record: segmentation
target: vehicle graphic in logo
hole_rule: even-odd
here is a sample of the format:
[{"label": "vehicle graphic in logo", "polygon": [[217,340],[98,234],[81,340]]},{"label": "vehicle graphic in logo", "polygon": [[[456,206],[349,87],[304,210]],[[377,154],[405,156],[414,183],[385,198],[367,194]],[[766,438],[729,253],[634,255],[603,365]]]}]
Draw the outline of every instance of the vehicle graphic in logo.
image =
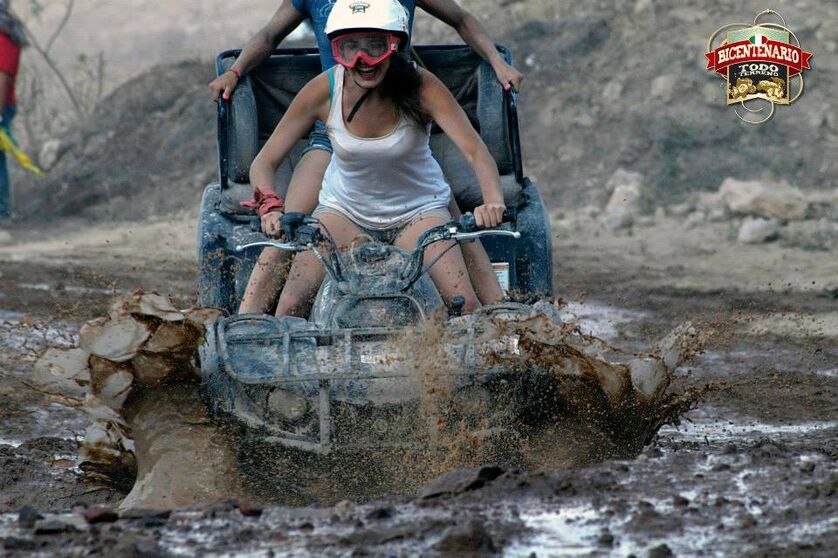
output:
[{"label": "vehicle graphic in logo", "polygon": [[[708,40],[706,56],[708,60],[707,70],[715,71],[727,81],[726,105],[740,104],[747,112],[743,114],[736,110],[737,116],[745,122],[757,124],[767,121],[773,116],[776,104],[789,105],[799,98],[803,91],[803,70],[810,69],[809,61],[813,54],[803,50],[797,37],[785,24],[783,17],[773,10],[766,10],[755,16],[753,24],[736,23],[722,26]],[[753,108],[747,103],[761,101],[771,104],[767,114],[752,118],[747,116],[762,113],[766,107]],[[761,23],[760,19],[773,15],[783,23],[768,22]],[[716,40],[724,32],[726,37],[714,48]],[[797,78],[796,92],[792,95],[793,79]]]}]

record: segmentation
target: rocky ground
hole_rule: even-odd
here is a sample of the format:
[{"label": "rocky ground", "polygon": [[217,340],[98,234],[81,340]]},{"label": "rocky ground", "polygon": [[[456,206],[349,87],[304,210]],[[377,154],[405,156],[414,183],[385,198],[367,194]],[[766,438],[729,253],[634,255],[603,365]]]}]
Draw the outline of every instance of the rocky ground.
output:
[{"label": "rocky ground", "polygon": [[[836,42],[830,32],[838,22],[838,8],[830,3],[787,0],[773,7],[781,13],[806,50],[815,53],[802,97],[791,107],[779,107],[773,121],[758,127],[742,124],[724,103],[724,81],[706,69],[705,48],[710,34],[724,24],[751,19],[766,7],[755,0],[734,5],[716,0],[668,2],[665,7],[649,1],[599,0],[585,3],[544,0],[467,0],[462,4],[482,17],[493,36],[512,50],[527,79],[520,101],[522,138],[526,167],[553,207],[604,206],[612,192],[605,185],[618,168],[642,174],[646,187],[639,201],[642,214],[653,215],[658,205],[688,203],[692,194],[718,191],[726,179],[779,182],[820,195],[829,195],[838,186],[832,153],[838,144],[838,108],[829,92],[833,89]],[[107,50],[112,64],[136,70],[110,84],[112,90],[91,115],[38,147],[51,176],[43,182],[21,173],[14,176],[20,218],[33,218],[47,200],[57,213],[96,219],[134,219],[193,208],[200,184],[214,175],[214,105],[208,101],[206,85],[212,74],[212,58],[205,49],[221,37],[238,47],[245,32],[216,34],[219,13],[232,25],[251,28],[256,22],[233,14],[263,9],[265,19],[273,8],[269,4],[254,9],[252,2],[228,2],[198,7],[169,3],[140,10],[131,24],[123,21],[139,3],[133,2],[119,17],[92,4],[78,11],[76,25],[88,29],[120,23],[120,49]],[[416,24],[417,43],[460,42],[455,32],[421,13]],[[173,40],[172,22],[192,21],[180,39],[161,53],[159,46]],[[86,43],[83,36],[68,35],[67,52]],[[177,62],[194,51],[203,58],[191,63]],[[150,62],[166,65],[141,73]],[[214,39],[199,40],[201,28]],[[140,51],[147,56],[139,63],[135,55]],[[156,10],[159,20],[148,17]]]},{"label": "rocky ground", "polygon": [[[836,309],[835,259],[825,253],[775,244],[746,245],[731,241],[727,224],[702,222],[686,225],[681,218],[662,218],[651,224],[611,232],[597,219],[580,217],[571,232],[563,219],[556,222],[557,285],[569,303],[566,313],[587,328],[628,350],[640,350],[685,319],[720,333],[705,353],[679,372],[673,391],[723,382],[726,388],[708,395],[679,427],[667,427],[636,460],[613,461],[568,469],[459,471],[416,496],[359,504],[346,501],[333,508],[277,508],[268,504],[225,502],[169,512],[131,512],[118,518],[95,505],[115,506],[121,494],[78,484],[75,442],[86,424],[83,416],[26,388],[27,361],[12,357],[49,339],[71,335],[82,321],[103,313],[113,292],[166,288],[187,304],[193,293],[192,218],[185,217],[152,223],[70,230],[59,242],[40,231],[16,231],[17,242],[1,248],[4,313],[2,395],[0,533],[6,553],[71,555],[114,548],[128,555],[228,554],[285,555],[377,555],[470,552],[516,556],[583,555],[777,555],[827,556],[837,540],[832,504],[836,488],[836,415],[838,315]],[[160,251],[147,250],[148,238],[167,238]]]}]

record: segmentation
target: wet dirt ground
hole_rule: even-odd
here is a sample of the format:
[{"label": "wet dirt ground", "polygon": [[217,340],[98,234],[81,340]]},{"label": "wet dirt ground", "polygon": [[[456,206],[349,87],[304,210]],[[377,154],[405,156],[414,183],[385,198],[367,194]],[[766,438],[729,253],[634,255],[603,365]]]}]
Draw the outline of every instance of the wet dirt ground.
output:
[{"label": "wet dirt ground", "polygon": [[84,416],[25,387],[29,363],[20,355],[72,336],[81,323],[104,312],[112,294],[142,288],[170,293],[187,303],[193,300],[192,230],[179,220],[141,225],[130,235],[109,227],[68,236],[60,242],[35,238],[0,248],[0,347],[0,543],[5,554],[159,556],[178,555],[323,556],[449,554],[525,556],[831,556],[838,541],[838,338],[835,325],[838,302],[834,255],[790,249],[699,243],[716,233],[709,228],[673,238],[674,222],[639,230],[632,236],[573,234],[556,242],[558,290],[570,303],[567,309],[584,328],[627,350],[643,350],[685,319],[718,332],[707,351],[679,370],[672,391],[718,383],[725,387],[711,393],[678,425],[667,426],[637,459],[605,462],[564,470],[462,472],[433,498],[390,498],[362,504],[345,502],[330,508],[286,508],[228,501],[169,512],[135,511],[118,519],[90,511],[95,504],[116,505],[122,494],[78,483],[76,441],[87,423]]}]

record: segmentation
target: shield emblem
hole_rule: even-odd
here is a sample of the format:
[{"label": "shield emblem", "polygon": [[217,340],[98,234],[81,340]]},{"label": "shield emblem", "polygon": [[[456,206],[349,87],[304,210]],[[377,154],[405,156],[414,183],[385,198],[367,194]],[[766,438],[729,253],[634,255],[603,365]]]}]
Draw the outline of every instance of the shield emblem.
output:
[{"label": "shield emblem", "polygon": [[[759,98],[779,104],[786,105],[790,103],[789,82],[789,66],[770,61],[758,60],[748,60],[734,63],[727,67],[728,96],[727,101],[728,105]],[[789,32],[762,27],[752,27],[727,33],[726,43],[731,44],[746,41],[750,45],[766,48],[771,45],[775,48],[778,43],[791,46]]]}]

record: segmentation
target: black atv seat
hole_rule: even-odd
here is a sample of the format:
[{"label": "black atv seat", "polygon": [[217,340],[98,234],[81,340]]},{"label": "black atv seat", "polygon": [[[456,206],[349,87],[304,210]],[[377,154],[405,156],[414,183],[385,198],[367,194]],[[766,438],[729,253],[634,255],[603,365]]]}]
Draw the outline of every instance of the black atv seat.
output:
[{"label": "black atv seat", "polygon": [[[233,95],[228,116],[220,131],[220,158],[226,161],[226,187],[222,209],[229,214],[245,214],[249,211],[241,208],[239,201],[253,197],[249,182],[249,167],[259,150],[271,134],[295,95],[309,81],[322,71],[316,49],[284,49],[277,51],[263,64],[244,77]],[[468,47],[420,46],[415,49],[421,62],[448,86],[481,136],[497,163],[507,207],[519,207],[523,201],[522,186],[516,177],[514,156],[509,135],[508,117],[503,90],[490,66]],[[431,148],[451,187],[462,211],[469,211],[481,203],[482,197],[477,180],[470,166],[452,141],[435,126],[431,138]],[[276,190],[284,194],[294,169],[308,142],[307,138],[298,143],[277,173]],[[233,65],[237,52],[229,51],[219,56],[219,72]],[[500,46],[499,51],[509,60],[511,54]],[[226,138],[221,137],[226,123]]]}]

